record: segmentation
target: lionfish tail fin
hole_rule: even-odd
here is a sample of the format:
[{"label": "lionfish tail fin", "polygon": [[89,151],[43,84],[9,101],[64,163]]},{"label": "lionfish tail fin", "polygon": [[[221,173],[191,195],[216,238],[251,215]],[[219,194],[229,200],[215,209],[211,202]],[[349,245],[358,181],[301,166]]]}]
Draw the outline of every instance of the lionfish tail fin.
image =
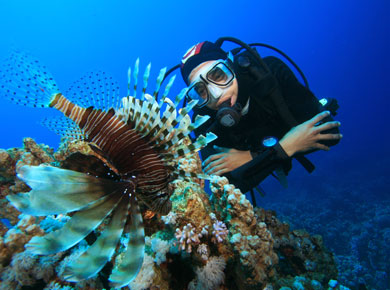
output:
[{"label": "lionfish tail fin", "polygon": [[43,107],[49,107],[53,95],[59,94],[59,90],[52,76],[45,66],[32,57],[22,52],[16,52],[15,50],[3,65],[0,71],[0,91],[2,95],[11,101],[19,105],[20,105],[38,108]]}]

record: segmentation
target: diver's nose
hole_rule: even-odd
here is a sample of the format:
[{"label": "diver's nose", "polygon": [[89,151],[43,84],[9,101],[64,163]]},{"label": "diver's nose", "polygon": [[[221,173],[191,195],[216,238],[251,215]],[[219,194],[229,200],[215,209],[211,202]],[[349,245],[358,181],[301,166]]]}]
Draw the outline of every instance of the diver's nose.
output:
[{"label": "diver's nose", "polygon": [[210,84],[208,85],[208,89],[210,93],[215,99],[219,99],[224,93],[224,90],[220,88]]}]

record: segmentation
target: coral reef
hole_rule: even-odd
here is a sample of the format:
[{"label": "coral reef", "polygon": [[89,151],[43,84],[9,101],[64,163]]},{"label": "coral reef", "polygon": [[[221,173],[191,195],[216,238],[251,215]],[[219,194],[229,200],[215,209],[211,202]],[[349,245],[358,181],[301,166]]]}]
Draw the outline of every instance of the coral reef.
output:
[{"label": "coral reef", "polygon": [[[275,190],[262,200],[262,206],[277,211],[280,219],[289,223],[291,229],[303,228],[312,233],[320,234],[323,238],[324,243],[334,253],[338,271],[338,282],[352,289],[390,289],[390,201],[388,193],[390,186],[390,180],[384,175],[389,162],[385,160],[376,161],[370,160],[367,164],[375,163],[375,165],[364,167],[357,170],[351,170],[351,165],[357,160],[345,160],[334,168],[327,168],[319,169],[311,176],[301,176],[291,182],[288,191]],[[323,174],[327,174],[327,180],[323,179]],[[342,179],[338,172],[343,171]],[[378,168],[377,172],[371,169]],[[337,172],[333,169],[340,168]]]},{"label": "coral reef", "polygon": [[[141,209],[145,224],[145,257],[140,273],[128,286],[132,289],[283,289],[326,289],[330,280],[337,280],[337,271],[332,254],[326,250],[320,236],[310,236],[306,231],[291,231],[288,224],[279,221],[274,212],[258,208],[254,208],[242,193],[229,184],[227,178],[215,177],[209,182],[213,194],[209,196],[203,189],[203,181],[192,179],[173,181],[172,210],[165,216],[160,216],[144,208]],[[62,215],[39,218],[20,214],[11,207],[8,211],[2,213],[2,218],[7,219],[11,222],[9,228],[4,226],[0,240],[0,273],[2,281],[0,289],[20,289],[24,286],[29,286],[35,289],[109,289],[110,285],[107,278],[112,262],[108,263],[99,276],[76,284],[63,281],[62,277],[67,264],[80,254],[100,232],[99,228],[76,247],[54,255],[44,256],[31,255],[23,246],[34,236],[40,236],[61,227],[69,217]],[[34,164],[49,163],[59,166],[69,154],[76,152],[92,154],[84,142],[63,143],[57,152],[26,138],[23,149],[0,150],[0,167],[3,208],[8,208],[8,202],[4,199],[5,195],[30,190],[15,175],[15,168],[23,164]],[[180,166],[192,168],[194,172],[200,170],[200,159],[195,155],[184,158]],[[338,283],[333,289],[342,289]]]}]

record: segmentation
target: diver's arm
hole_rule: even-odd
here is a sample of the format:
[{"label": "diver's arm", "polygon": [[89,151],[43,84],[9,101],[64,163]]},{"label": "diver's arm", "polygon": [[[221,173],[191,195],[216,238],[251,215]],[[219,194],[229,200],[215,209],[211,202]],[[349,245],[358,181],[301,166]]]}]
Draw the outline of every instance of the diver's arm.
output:
[{"label": "diver's arm", "polygon": [[300,153],[305,154],[318,150],[323,150],[327,151],[331,148],[326,144],[336,141],[338,142],[342,137],[342,135],[337,133],[328,133],[332,130],[339,127],[340,123],[336,121],[328,122],[318,125],[331,114],[327,111],[318,114],[309,120],[291,129],[280,141],[281,146],[289,157],[293,156]]},{"label": "diver's arm", "polygon": [[227,148],[223,147],[213,146],[218,152],[217,154],[210,155],[202,164],[203,169],[206,174],[213,175],[211,174],[219,175],[223,175],[223,174],[234,170],[249,162],[253,159],[250,151],[238,150],[234,148]]},{"label": "diver's arm", "polygon": [[264,148],[259,152],[251,152],[253,160],[226,174],[230,182],[234,184],[244,192],[254,187],[264,179],[276,169],[282,167],[287,175],[291,162],[289,162],[295,154],[305,154],[319,149],[324,150],[329,150],[329,147],[322,143],[325,141],[340,140],[343,136],[340,134],[323,133],[339,126],[340,122],[328,122],[318,126],[315,126],[330,114],[328,112],[322,112],[311,119],[293,128],[274,146],[270,148]]},{"label": "diver's arm", "polygon": [[[265,61],[278,81],[281,91],[288,106],[291,112],[294,116],[299,124],[301,124],[313,118],[313,117],[326,109],[320,104],[318,100],[312,92],[298,81],[294,74],[284,62],[275,57],[265,57]],[[327,130],[323,130],[321,134],[339,134],[340,132],[338,126],[334,126]],[[339,141],[339,139],[327,139],[320,142],[328,147],[336,145]],[[320,121],[323,125],[328,122],[335,122],[331,116],[332,115],[328,115]],[[318,149],[325,149],[323,148],[318,148],[310,151],[312,152]]]},{"label": "diver's arm", "polygon": [[215,149],[213,145],[216,142],[213,142],[209,144],[204,148],[200,151],[201,155],[201,159],[204,161],[212,155],[213,155],[218,153],[216,149]]},{"label": "diver's arm", "polygon": [[279,143],[274,146],[270,148],[264,148],[257,152],[251,152],[253,160],[234,170],[224,175],[229,179],[229,182],[233,184],[237,187],[244,193],[255,187],[275,170],[278,168],[282,168],[286,174],[291,168],[291,159],[282,148]]}]

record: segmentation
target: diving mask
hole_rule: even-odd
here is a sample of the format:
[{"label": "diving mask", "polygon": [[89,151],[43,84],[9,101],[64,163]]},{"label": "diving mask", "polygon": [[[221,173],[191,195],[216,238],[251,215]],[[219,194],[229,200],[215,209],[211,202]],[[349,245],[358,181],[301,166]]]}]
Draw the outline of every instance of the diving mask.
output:
[{"label": "diving mask", "polygon": [[190,85],[186,95],[189,99],[194,100],[198,100],[197,107],[202,107],[208,104],[216,103],[220,97],[224,94],[226,90],[232,83],[235,77],[234,73],[229,67],[225,61],[220,61],[214,64],[208,65],[201,69],[195,76],[195,80]]}]

